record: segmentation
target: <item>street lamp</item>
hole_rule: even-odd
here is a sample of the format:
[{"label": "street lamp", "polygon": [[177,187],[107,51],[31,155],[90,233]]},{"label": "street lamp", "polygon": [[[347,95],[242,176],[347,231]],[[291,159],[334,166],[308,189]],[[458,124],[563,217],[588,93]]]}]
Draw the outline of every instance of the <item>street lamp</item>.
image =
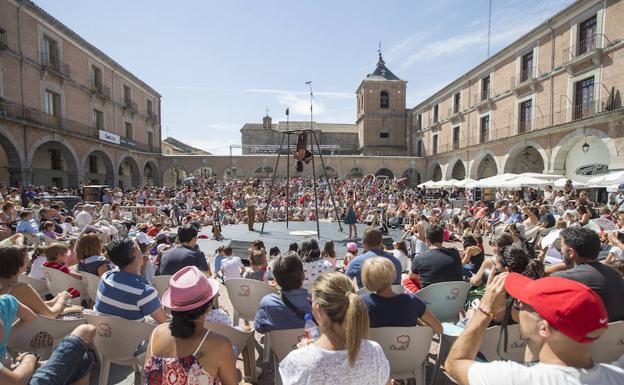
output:
[{"label": "street lamp", "polygon": [[587,154],[590,148],[590,146],[587,142],[586,140],[585,142],[582,146],[582,151],[586,154]]}]

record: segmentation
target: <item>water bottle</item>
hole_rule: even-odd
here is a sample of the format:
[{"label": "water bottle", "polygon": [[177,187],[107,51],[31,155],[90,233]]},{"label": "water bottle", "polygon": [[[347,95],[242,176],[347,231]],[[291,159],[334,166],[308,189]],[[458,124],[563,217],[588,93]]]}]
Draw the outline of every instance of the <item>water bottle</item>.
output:
[{"label": "water bottle", "polygon": [[311,314],[307,313],[304,317],[305,322],[304,331],[305,336],[307,339],[315,341],[320,335],[317,325],[316,325]]}]

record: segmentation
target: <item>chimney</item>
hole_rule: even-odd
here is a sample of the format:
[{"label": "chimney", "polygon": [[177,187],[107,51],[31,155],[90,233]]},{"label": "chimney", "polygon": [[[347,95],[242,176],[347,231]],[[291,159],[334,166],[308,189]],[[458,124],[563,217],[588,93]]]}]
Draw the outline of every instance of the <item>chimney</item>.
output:
[{"label": "chimney", "polygon": [[272,129],[272,118],[267,114],[263,119],[263,128],[266,129]]}]

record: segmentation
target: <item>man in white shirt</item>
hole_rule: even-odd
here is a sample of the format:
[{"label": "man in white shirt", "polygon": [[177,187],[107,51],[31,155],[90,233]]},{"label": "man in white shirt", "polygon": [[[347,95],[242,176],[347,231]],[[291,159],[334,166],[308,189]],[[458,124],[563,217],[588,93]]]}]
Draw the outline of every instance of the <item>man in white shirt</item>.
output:
[{"label": "man in white shirt", "polygon": [[242,274],[245,272],[245,268],[240,258],[238,257],[232,256],[232,248],[227,245],[224,249],[224,253],[226,257],[221,264],[221,272],[225,280],[236,278],[241,278]]},{"label": "man in white shirt", "polygon": [[[562,384],[573,385],[624,384],[624,356],[612,364],[593,364],[590,351],[591,343],[600,337],[608,325],[608,315],[600,296],[588,287],[578,282],[559,277],[549,277],[533,280],[516,273],[504,273],[495,277],[489,284],[477,310],[465,330],[454,343],[445,364],[446,372],[461,385],[504,384],[549,385]],[[514,299],[513,318],[519,321],[521,333],[527,340],[527,361],[538,361],[529,365],[508,361],[497,361],[482,363],[475,360],[486,329],[492,319],[500,319],[507,306],[507,294]]]},{"label": "man in white shirt", "polygon": [[78,228],[82,230],[87,226],[93,223],[93,216],[95,205],[85,204],[82,211],[76,216],[75,223]]}]

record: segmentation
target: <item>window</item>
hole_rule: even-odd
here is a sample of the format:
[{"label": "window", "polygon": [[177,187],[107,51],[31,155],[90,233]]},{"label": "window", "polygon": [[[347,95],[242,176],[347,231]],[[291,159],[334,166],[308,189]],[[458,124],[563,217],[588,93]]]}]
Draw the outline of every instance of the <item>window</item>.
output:
[{"label": "window", "polygon": [[98,157],[95,155],[89,155],[89,172],[92,173],[98,173]]},{"label": "window", "polygon": [[519,118],[518,133],[523,133],[531,129],[532,111],[532,100],[530,99],[521,103],[520,102],[519,114]]},{"label": "window", "polygon": [[60,94],[47,90],[45,92],[44,108],[47,115],[48,123],[55,124],[61,123],[60,122],[61,113],[60,108]]},{"label": "window", "polygon": [[388,92],[384,91],[383,90],[380,94],[380,108],[389,108],[389,96]]},{"label": "window", "polygon": [[434,134],[432,138],[432,154],[435,155],[438,153],[438,134]]},{"label": "window", "polygon": [[387,132],[380,132],[379,137],[382,138],[389,138],[389,133]]},{"label": "window", "polygon": [[576,83],[575,87],[574,108],[574,119],[578,119],[593,115],[594,109],[594,77],[592,77],[582,80]]},{"label": "window", "polygon": [[125,122],[125,135],[126,139],[128,139],[132,140],[133,136],[133,127],[132,123],[128,122]]},{"label": "window", "polygon": [[459,92],[454,95],[453,104],[453,113],[458,113],[460,110],[461,95],[460,92]]},{"label": "window", "polygon": [[433,109],[433,123],[437,123],[438,122],[439,114],[439,106],[440,105],[436,104]]},{"label": "window", "polygon": [[422,157],[422,152],[423,154],[422,147],[422,141],[420,140],[417,141],[416,152],[416,156],[418,157]]},{"label": "window", "polygon": [[6,48],[7,46],[7,37],[6,30],[0,28],[0,49]]},{"label": "window", "polygon": [[125,85],[123,85],[123,96],[124,100],[126,103],[126,105],[130,105],[132,100],[131,95],[131,90],[129,86]]},{"label": "window", "polygon": [[521,67],[520,82],[522,82],[526,81],[531,78],[532,78],[533,72],[533,51],[531,51],[522,56],[521,61]]},{"label": "window", "polygon": [[92,74],[91,72],[92,77],[91,82],[92,80],[92,88],[101,92],[102,88],[102,73],[101,69],[97,67],[92,65]]},{"label": "window", "polygon": [[480,122],[480,143],[483,143],[488,141],[489,140],[490,122],[490,116],[488,115],[486,116],[481,117]]},{"label": "window", "polygon": [[99,130],[104,130],[104,115],[102,111],[95,109],[93,110],[94,126],[94,127],[98,129]]},{"label": "window", "polygon": [[150,116],[150,118],[153,114],[153,102],[151,100],[147,100],[146,108],[148,116]]},{"label": "window", "polygon": [[43,41],[42,64],[55,70],[59,71],[59,60],[58,43],[51,37],[47,35],[43,35]]},{"label": "window", "polygon": [[453,128],[453,149],[455,150],[459,149],[460,145],[460,126],[457,126]]},{"label": "window", "polygon": [[60,170],[64,169],[62,167],[61,152],[59,149],[51,148],[50,150],[49,148],[50,162],[50,168],[53,170]]},{"label": "window", "polygon": [[416,122],[416,128],[417,130],[421,130],[422,128],[422,113],[420,113],[417,115]]},{"label": "window", "polygon": [[154,144],[153,132],[148,132],[148,145],[150,149],[152,149]]},{"label": "window", "polygon": [[581,55],[592,50],[596,48],[596,42],[597,20],[597,15],[595,15],[579,24],[578,31],[578,50],[577,54]]},{"label": "window", "polygon": [[485,100],[489,98],[490,96],[490,77],[489,75],[481,79],[481,93],[480,98],[481,100]]}]

